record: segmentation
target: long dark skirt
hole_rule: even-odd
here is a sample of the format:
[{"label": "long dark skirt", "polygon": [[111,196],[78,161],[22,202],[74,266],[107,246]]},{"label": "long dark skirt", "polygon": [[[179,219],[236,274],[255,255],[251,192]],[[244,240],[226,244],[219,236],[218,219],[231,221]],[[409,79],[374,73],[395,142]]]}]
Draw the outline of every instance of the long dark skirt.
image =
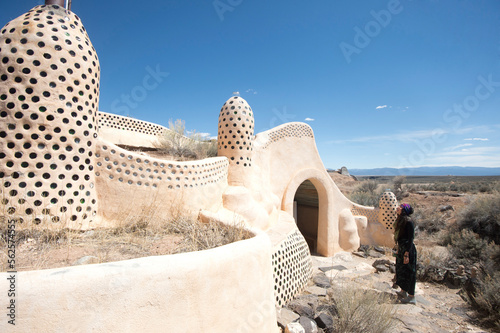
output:
[{"label": "long dark skirt", "polygon": [[413,243],[409,252],[409,263],[404,265],[404,255],[403,251],[398,251],[396,258],[396,284],[400,286],[402,290],[407,291],[411,295],[415,295],[416,275],[416,270],[417,252],[415,247]]}]

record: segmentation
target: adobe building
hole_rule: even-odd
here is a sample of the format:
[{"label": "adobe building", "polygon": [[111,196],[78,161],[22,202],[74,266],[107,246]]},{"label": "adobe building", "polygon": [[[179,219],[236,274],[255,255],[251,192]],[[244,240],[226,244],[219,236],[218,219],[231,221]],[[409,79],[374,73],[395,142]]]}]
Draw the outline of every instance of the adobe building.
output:
[{"label": "adobe building", "polygon": [[[343,195],[327,172],[318,153],[313,132],[308,124],[296,122],[284,124],[261,133],[253,133],[259,114],[242,97],[232,96],[223,104],[218,116],[218,156],[196,161],[163,160],[122,148],[127,146],[156,147],[168,129],[160,125],[99,111],[99,90],[100,68],[98,56],[80,19],[60,0],[38,6],[8,23],[0,31],[0,138],[1,224],[15,219],[17,228],[57,228],[88,229],[119,225],[126,216],[148,215],[153,209],[157,217],[169,218],[173,204],[178,204],[195,219],[231,224],[242,223],[256,234],[255,238],[201,253],[165,256],[118,263],[114,265],[104,264],[62,270],[72,278],[55,282],[52,270],[37,272],[23,272],[25,287],[32,290],[32,294],[25,292],[23,300],[28,313],[21,322],[27,329],[38,326],[43,315],[51,318],[51,308],[66,305],[57,324],[69,329],[68,320],[98,331],[121,328],[114,318],[130,316],[128,308],[120,312],[121,304],[112,301],[99,312],[111,322],[98,325],[74,314],[94,311],[90,295],[99,278],[107,274],[114,277],[105,284],[103,294],[114,294],[109,281],[121,281],[124,288],[120,291],[131,304],[143,304],[142,295],[122,276],[126,270],[138,278],[147,280],[168,294],[156,309],[158,316],[145,321],[151,328],[174,325],[175,320],[162,312],[176,313],[173,303],[183,306],[175,295],[191,289],[192,299],[183,313],[199,313],[199,307],[210,307],[205,284],[193,292],[193,285],[170,284],[164,277],[178,276],[181,282],[186,262],[192,261],[205,269],[205,277],[212,276],[211,284],[217,285],[217,273],[226,272],[242,283],[232,289],[225,287],[226,300],[242,297],[241,288],[256,289],[236,310],[223,309],[225,319],[244,316],[264,304],[263,326],[247,326],[241,331],[258,332],[267,325],[275,331],[275,306],[279,309],[304,287],[311,275],[311,252],[330,257],[340,251],[354,251],[362,244],[392,246],[396,199],[391,192],[384,193],[379,209],[357,205]],[[224,324],[213,324],[219,312],[216,307],[207,313],[211,320],[209,325],[201,314],[195,323],[205,331],[225,332]],[[35,311],[38,294],[46,294],[47,305],[39,312]],[[236,273],[230,267],[237,267],[236,259],[242,268],[256,266],[252,272]],[[67,293],[78,295],[78,301],[68,308]],[[133,265],[146,265],[152,272],[134,272]],[[51,287],[63,290],[66,294],[49,294]],[[166,271],[153,273],[160,262]],[[46,322],[48,331],[55,324]],[[214,125],[218,113],[214,109]]]}]

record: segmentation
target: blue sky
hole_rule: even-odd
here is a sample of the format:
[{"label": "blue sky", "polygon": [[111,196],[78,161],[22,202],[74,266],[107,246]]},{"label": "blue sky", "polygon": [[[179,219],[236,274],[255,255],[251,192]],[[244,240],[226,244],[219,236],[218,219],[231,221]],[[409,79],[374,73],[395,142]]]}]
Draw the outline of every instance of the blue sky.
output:
[{"label": "blue sky", "polygon": [[[133,117],[167,126],[169,119],[185,119],[186,128],[216,136],[218,113],[223,103],[236,92],[246,99],[254,110],[257,133],[289,121],[304,121],[313,128],[319,152],[326,168],[354,168],[440,166],[500,167],[500,1],[421,0],[359,1],[314,1],[215,0],[191,1],[185,0],[115,1],[73,0],[72,10],[81,18],[98,53],[101,66],[100,110]],[[0,18],[1,26],[43,1],[3,1]]]}]

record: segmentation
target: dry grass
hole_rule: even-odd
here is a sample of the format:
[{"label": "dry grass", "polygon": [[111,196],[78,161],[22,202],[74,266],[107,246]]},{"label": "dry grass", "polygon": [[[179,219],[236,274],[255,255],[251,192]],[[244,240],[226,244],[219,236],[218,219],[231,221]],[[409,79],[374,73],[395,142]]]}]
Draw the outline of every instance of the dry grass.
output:
[{"label": "dry grass", "polygon": [[158,149],[162,152],[180,160],[194,160],[217,156],[217,140],[212,140],[202,136],[200,133],[192,132],[188,134],[185,129],[185,122],[179,119],[174,122],[169,119],[169,131],[165,132],[163,136],[160,140]]},{"label": "dry grass", "polygon": [[389,303],[388,297],[383,294],[380,294],[372,290],[365,290],[348,283],[333,290],[331,296],[334,299],[337,315],[333,332],[338,333],[380,333],[393,331],[396,322],[395,315],[395,307]]},{"label": "dry grass", "polygon": [[[241,225],[231,226],[215,222],[204,223],[181,215],[177,215],[169,220],[153,219],[142,217],[128,217],[119,227],[84,231],[71,230],[66,228],[61,228],[57,230],[50,230],[33,228],[16,230],[16,267],[17,271],[53,268],[74,265],[79,259],[90,256],[90,263],[99,263],[122,260],[155,255],[161,255],[206,250],[253,237],[253,234]],[[0,271],[7,271],[7,223],[0,223]]]}]

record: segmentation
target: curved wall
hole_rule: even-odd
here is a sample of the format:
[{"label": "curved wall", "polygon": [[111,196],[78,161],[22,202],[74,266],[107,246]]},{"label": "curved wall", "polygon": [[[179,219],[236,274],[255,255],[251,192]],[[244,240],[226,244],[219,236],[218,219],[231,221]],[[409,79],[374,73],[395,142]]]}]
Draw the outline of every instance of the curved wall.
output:
[{"label": "curved wall", "polygon": [[228,162],[226,157],[217,157],[194,161],[168,161],[153,158],[122,149],[111,143],[102,141],[97,144],[96,161],[96,179],[100,214],[106,222],[112,220],[119,221],[125,218],[140,215],[146,217],[152,216],[165,218],[169,217],[177,211],[196,217],[201,208],[215,211],[222,206],[222,193],[227,186]]},{"label": "curved wall", "polygon": [[[16,299],[18,306],[15,329],[19,332],[182,332],[247,333],[278,332],[274,299],[271,260],[271,245],[265,233],[250,239],[209,250],[191,253],[143,258],[111,263],[17,273],[17,290],[21,290]],[[0,289],[8,290],[7,273],[0,273]],[[1,308],[7,309],[9,298],[1,297],[0,304]],[[8,331],[7,320],[0,320],[0,331]]]}]

